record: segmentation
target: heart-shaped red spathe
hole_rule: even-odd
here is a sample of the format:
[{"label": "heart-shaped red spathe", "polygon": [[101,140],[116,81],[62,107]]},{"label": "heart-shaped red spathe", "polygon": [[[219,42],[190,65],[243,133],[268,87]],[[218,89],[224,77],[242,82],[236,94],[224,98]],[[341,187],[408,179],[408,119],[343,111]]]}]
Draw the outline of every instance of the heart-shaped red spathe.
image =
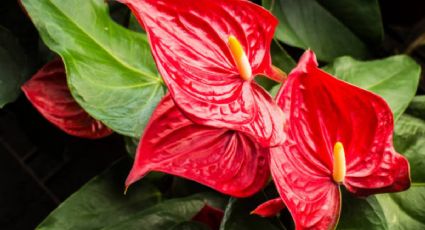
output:
[{"label": "heart-shaped red spathe", "polygon": [[284,203],[280,197],[279,197],[267,201],[259,205],[256,209],[251,212],[251,214],[255,214],[264,217],[272,217],[279,213],[286,207]]},{"label": "heart-shaped red spathe", "polygon": [[265,184],[270,176],[269,165],[269,155],[268,148],[263,148],[245,135],[236,131],[205,126],[194,123],[183,114],[175,105],[170,95],[168,93],[159,104],[146,128],[139,144],[134,164],[126,182],[127,187],[151,171],[159,171],[193,180],[226,194],[238,197],[246,197],[258,192]]},{"label": "heart-shaped red spathe", "polygon": [[112,134],[112,131],[100,122],[96,120],[83,110],[73,98],[67,85],[65,69],[61,59],[55,59],[44,66],[28,81],[22,86],[22,89],[28,99],[33,105],[46,119],[65,132],[71,135],[84,138],[95,139],[102,138]]},{"label": "heart-shaped red spathe", "polygon": [[270,49],[271,42],[277,22],[276,18],[263,8],[248,1],[232,0],[220,0],[214,1],[206,0],[190,1],[168,0],[120,0],[131,8],[147,32],[157,66],[176,104],[188,118],[199,124],[241,131],[249,135],[264,146],[274,146],[280,144],[283,138],[281,112],[270,95],[253,81],[242,79],[227,43],[230,35],[235,36],[240,42],[245,51],[252,69],[253,76],[261,74],[273,77],[276,73],[271,64]]},{"label": "heart-shaped red spathe", "polygon": [[277,101],[285,114],[285,142],[282,146],[271,148],[271,170],[274,181],[282,198],[292,215],[298,229],[331,229],[336,225],[340,211],[340,198],[339,185],[333,181],[332,173],[333,169],[333,149],[336,142],[341,142],[345,148],[346,168],[346,174],[343,184],[349,191],[359,196],[365,196],[376,193],[401,191],[410,187],[409,166],[407,159],[395,151],[392,144],[393,118],[390,108],[382,98],[370,92],[344,82],[326,73],[318,68],[314,53],[309,50],[302,56],[298,65],[290,74],[286,83],[277,96]]}]

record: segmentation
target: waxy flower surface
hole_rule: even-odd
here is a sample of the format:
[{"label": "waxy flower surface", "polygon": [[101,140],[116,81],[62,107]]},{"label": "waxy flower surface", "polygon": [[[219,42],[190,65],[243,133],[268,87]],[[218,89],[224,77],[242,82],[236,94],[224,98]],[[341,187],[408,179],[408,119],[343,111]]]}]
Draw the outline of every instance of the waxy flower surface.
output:
[{"label": "waxy flower surface", "polygon": [[215,1],[205,0],[190,1],[172,0],[120,0],[130,7],[148,34],[153,54],[158,68],[176,104],[189,119],[199,124],[235,130],[243,132],[250,136],[263,146],[275,146],[281,143],[283,139],[282,116],[281,111],[269,94],[254,81],[255,75],[263,75],[278,79],[279,73],[271,64],[270,49],[271,42],[277,22],[276,18],[263,8],[248,1],[236,0],[219,0]]},{"label": "waxy flower surface", "polygon": [[227,194],[238,197],[243,197],[251,195],[259,191],[266,183],[270,175],[268,164],[269,160],[269,149],[262,147],[245,134],[235,131],[221,128],[217,128],[196,124],[186,117],[175,104],[168,93],[159,104],[146,128],[139,145],[133,167],[126,181],[127,187],[151,171],[159,171],[193,180]]},{"label": "waxy flower surface", "polygon": [[113,133],[112,130],[99,121],[93,118],[86,112],[79,105],[73,98],[69,90],[67,83],[65,69],[61,59],[56,59],[46,64],[43,68],[42,68],[28,81],[22,86],[22,89],[28,99],[33,105],[46,119],[65,132],[71,135],[84,138],[95,139],[102,138]]},{"label": "waxy flower surface", "polygon": [[271,171],[274,181],[282,199],[291,213],[297,229],[331,229],[335,227],[339,218],[341,203],[341,197],[339,186],[343,185],[350,192],[359,196],[365,196],[377,193],[402,191],[410,187],[409,168],[408,160],[394,150],[392,142],[393,126],[393,117],[390,109],[386,102],[379,96],[337,79],[319,69],[315,56],[312,51],[308,51],[302,56],[298,65],[291,73],[285,85],[278,93],[277,100],[285,115],[285,142],[282,146],[271,148]]}]

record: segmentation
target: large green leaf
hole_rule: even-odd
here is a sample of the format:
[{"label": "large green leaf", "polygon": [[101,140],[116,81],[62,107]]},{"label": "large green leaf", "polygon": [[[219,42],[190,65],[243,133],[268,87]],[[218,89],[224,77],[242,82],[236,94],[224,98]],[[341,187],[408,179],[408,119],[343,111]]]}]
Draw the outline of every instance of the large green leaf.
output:
[{"label": "large green leaf", "polygon": [[6,28],[0,26],[0,109],[6,104],[15,100],[18,96],[20,92],[20,87],[25,81],[29,74],[28,62],[27,58],[17,40]]},{"label": "large green leaf", "polygon": [[425,121],[405,114],[401,116],[399,120],[396,123],[394,133],[394,143],[396,150],[404,155],[408,158],[410,165],[412,182],[417,183],[425,183]]},{"label": "large green leaf", "polygon": [[414,184],[425,184],[425,110],[425,96],[415,96],[407,110],[407,114],[402,115],[395,125],[394,136],[394,143],[396,150],[404,155],[409,159],[411,172],[411,177]]},{"label": "large green leaf", "polygon": [[64,60],[68,77],[68,84],[74,97],[81,106],[91,115],[119,133],[130,136],[139,137],[154,108],[164,94],[164,87],[158,74],[152,57],[147,39],[145,35],[128,30],[112,21],[108,13],[108,7],[104,0],[74,0],[70,1],[56,0],[22,0],[24,5],[45,42],[51,49],[60,54]]},{"label": "large green leaf", "polygon": [[384,34],[383,24],[382,22],[380,9],[378,0],[343,0],[345,1],[337,0],[318,0],[318,2],[340,21],[359,37],[363,40],[372,42],[376,44],[382,42]]},{"label": "large green leaf", "polygon": [[409,106],[407,112],[408,113],[414,116],[423,120],[425,120],[425,95],[420,95],[422,96],[418,96],[414,97]]},{"label": "large green leaf", "polygon": [[344,189],[340,189],[342,190],[342,209],[340,219],[337,228],[343,230],[358,229],[379,230],[383,230],[388,229],[387,222],[385,218],[384,213],[380,204],[375,196],[371,196],[366,198],[357,198],[355,197]]},{"label": "large green leaf", "polygon": [[405,192],[393,194],[384,194],[376,196],[381,206],[385,216],[387,223],[388,229],[393,230],[420,230],[425,229],[425,186],[414,186]]},{"label": "large green leaf", "polygon": [[346,194],[344,195],[342,215],[339,223],[336,229],[365,229],[402,230],[420,230],[425,229],[425,185],[414,185],[408,190],[400,193],[382,194],[371,196],[365,199],[361,198],[350,197]]},{"label": "large green leaf", "polygon": [[158,189],[151,184],[149,179],[145,179],[138,183],[132,186],[126,195],[123,194],[123,184],[131,163],[128,158],[118,163],[106,172],[92,180],[85,185],[64,202],[45,219],[37,228],[42,230],[55,229],[91,229],[132,230],[181,229],[193,229],[202,225],[196,224],[184,224],[191,220],[207,203],[213,206],[217,206],[217,200],[222,199],[215,194],[207,193],[196,194],[192,196],[183,198],[166,200],[160,203],[161,195]]},{"label": "large green leaf", "polygon": [[357,0],[343,1],[333,0],[329,1],[307,0],[263,0],[263,6],[271,11],[279,20],[279,24],[276,31],[276,38],[284,42],[289,45],[305,49],[310,48],[315,51],[320,60],[330,61],[339,56],[348,55],[358,58],[364,58],[369,56],[368,50],[365,44],[360,38],[367,40],[371,39],[375,43],[379,42],[382,38],[382,24],[380,16],[379,6],[377,0]]},{"label": "large green leaf", "polygon": [[161,194],[154,186],[144,182],[136,184],[126,196],[123,195],[124,181],[131,163],[127,160],[122,160],[106,172],[90,181],[65,201],[44,220],[38,227],[38,229],[59,229],[63,230],[70,229],[99,229],[116,224],[127,219],[134,214],[159,202]]},{"label": "large green leaf", "polygon": [[182,223],[190,220],[204,207],[205,203],[202,199],[196,196],[192,197],[168,200],[154,206],[138,212],[136,211],[131,214],[126,219],[104,228],[102,229],[106,230],[143,230],[172,229]]},{"label": "large green leaf", "polygon": [[358,61],[350,57],[342,57],[337,59],[332,63],[323,69],[343,80],[375,93],[381,96],[387,101],[393,112],[395,120],[397,120],[405,110],[414,96],[418,85],[421,70],[419,65],[414,60],[407,56],[403,55],[399,55],[379,60],[369,61]]}]

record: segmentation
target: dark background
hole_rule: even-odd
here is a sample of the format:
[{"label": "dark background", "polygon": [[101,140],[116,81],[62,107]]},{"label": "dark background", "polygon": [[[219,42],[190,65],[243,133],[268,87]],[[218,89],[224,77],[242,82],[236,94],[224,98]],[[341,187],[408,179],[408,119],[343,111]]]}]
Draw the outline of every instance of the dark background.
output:
[{"label": "dark background", "polygon": [[[8,105],[0,111],[0,229],[33,229],[59,204],[91,178],[101,172],[118,159],[126,155],[124,143],[121,137],[115,134],[101,140],[91,141],[68,136],[46,121],[31,105],[22,94],[16,102]],[[421,34],[425,33],[425,1],[417,0],[383,0],[380,1],[386,35],[383,47],[374,47],[384,56],[403,52],[409,44]],[[27,54],[31,58],[34,72],[44,64],[52,55],[39,39],[37,32],[30,21],[22,11],[16,0],[2,0],[0,6],[0,25],[6,27],[18,37]],[[424,67],[425,49],[417,49],[412,55]],[[122,15],[123,8],[116,4],[111,9],[113,14]],[[299,52],[295,49],[287,48],[291,52]],[[425,88],[425,84],[422,80],[422,92]]]}]

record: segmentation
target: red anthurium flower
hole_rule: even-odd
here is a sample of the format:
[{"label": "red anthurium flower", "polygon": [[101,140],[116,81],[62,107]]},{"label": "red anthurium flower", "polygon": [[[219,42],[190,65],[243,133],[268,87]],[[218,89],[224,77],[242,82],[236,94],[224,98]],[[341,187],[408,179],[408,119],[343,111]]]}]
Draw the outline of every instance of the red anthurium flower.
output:
[{"label": "red anthurium flower", "polygon": [[270,217],[274,216],[278,213],[280,212],[286,207],[284,203],[280,197],[277,198],[273,199],[272,199],[258,206],[255,210],[251,212],[251,214],[255,214],[264,217]]},{"label": "red anthurium flower", "polygon": [[264,146],[274,146],[282,142],[282,116],[279,108],[268,93],[253,81],[254,76],[262,74],[274,78],[280,78],[284,75],[271,66],[270,45],[277,22],[276,18],[263,8],[248,1],[236,0],[202,0],[192,1],[170,0],[119,0],[129,6],[147,32],[157,66],[176,104],[188,118],[199,124],[230,129],[244,132]]},{"label": "red anthurium flower", "polygon": [[359,196],[365,196],[376,193],[401,191],[410,187],[409,168],[408,160],[394,150],[392,142],[393,126],[393,116],[387,103],[380,97],[370,92],[344,82],[324,72],[317,67],[317,63],[313,51],[308,51],[302,56],[298,65],[291,73],[285,85],[277,95],[277,101],[285,114],[285,127],[286,139],[283,145],[271,149],[271,171],[278,190],[282,199],[293,216],[297,229],[333,229],[337,223],[340,211],[340,196],[339,186],[343,185],[349,191]]},{"label": "red anthurium flower", "polygon": [[260,190],[266,183],[270,175],[268,164],[269,160],[269,153],[268,148],[263,148],[244,134],[236,131],[221,128],[217,128],[196,124],[186,117],[175,105],[170,95],[168,93],[159,104],[146,128],[139,144],[134,165],[126,181],[126,187],[145,175],[150,171],[159,171],[193,180],[227,194],[238,197],[248,196]]},{"label": "red anthurium flower", "polygon": [[101,138],[112,134],[112,131],[100,122],[94,119],[81,108],[73,98],[67,85],[65,69],[61,59],[57,59],[47,64],[41,69],[28,81],[22,86],[22,89],[29,100],[33,105],[45,118],[68,134],[79,137],[93,139]]},{"label": "red anthurium flower", "polygon": [[206,204],[205,205],[197,215],[192,218],[192,220],[200,222],[205,224],[210,227],[211,230],[219,230],[221,222],[224,216],[224,212],[221,210],[210,206]]}]

